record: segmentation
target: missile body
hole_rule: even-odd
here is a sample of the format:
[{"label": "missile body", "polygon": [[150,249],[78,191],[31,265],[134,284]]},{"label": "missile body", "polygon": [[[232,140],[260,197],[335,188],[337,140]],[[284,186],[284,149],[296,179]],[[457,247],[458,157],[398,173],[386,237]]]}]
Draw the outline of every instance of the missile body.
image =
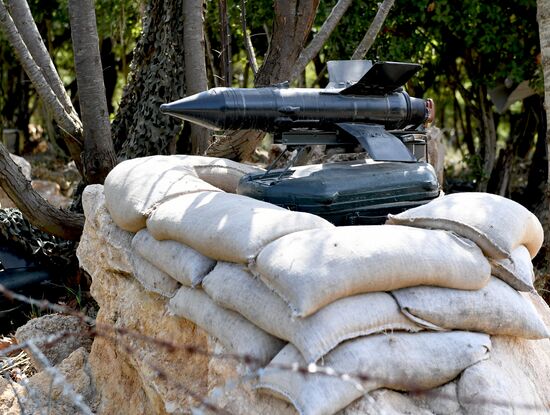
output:
[{"label": "missile body", "polygon": [[324,130],[333,128],[336,123],[359,123],[383,125],[387,129],[397,129],[412,125],[417,126],[424,123],[430,115],[427,100],[410,97],[406,92],[396,91],[380,95],[345,95],[336,90],[274,87],[262,88],[216,88],[160,106],[162,112],[214,130],[229,130],[254,129],[270,132],[286,131],[292,128],[308,128]]}]

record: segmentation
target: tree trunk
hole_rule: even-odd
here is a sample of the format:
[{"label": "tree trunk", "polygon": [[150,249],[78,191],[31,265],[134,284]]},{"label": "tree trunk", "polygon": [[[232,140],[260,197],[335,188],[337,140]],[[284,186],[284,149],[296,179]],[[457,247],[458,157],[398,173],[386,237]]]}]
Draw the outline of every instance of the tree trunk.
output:
[{"label": "tree trunk", "polygon": [[[204,23],[203,7],[204,5],[204,0],[186,0],[183,5],[183,24],[185,67],[185,79],[186,95],[191,95],[208,89],[206,67]],[[194,154],[204,154],[209,145],[210,138],[210,134],[208,130],[202,127],[193,124],[191,127],[191,152]]]},{"label": "tree trunk", "polygon": [[480,133],[482,142],[481,143],[481,154],[483,166],[482,176],[479,185],[479,191],[486,191],[491,174],[495,163],[496,155],[496,132],[494,116],[491,104],[487,97],[487,91],[486,86],[479,86],[479,103],[481,111],[481,120]]},{"label": "tree trunk", "polygon": [[74,119],[78,119],[78,116],[68,96],[47,49],[35,23],[26,0],[7,0],[6,5],[13,20],[17,27],[18,31],[37,65],[40,67],[45,78],[67,113]]},{"label": "tree trunk", "polygon": [[82,150],[82,125],[79,119],[74,117],[74,114],[68,113],[63,106],[45,78],[41,69],[36,63],[19,33],[15,24],[1,0],[0,2],[0,27],[4,32],[18,59],[30,80],[49,111],[64,133],[64,137],[72,158],[80,169],[81,165],[80,158],[80,154]]},{"label": "tree trunk", "polygon": [[[319,0],[308,0],[304,1],[292,0],[281,0],[275,2],[275,14],[273,34],[271,38],[269,51],[264,63],[257,73],[255,80],[255,86],[265,86],[289,80],[293,68],[306,42],[313,24]],[[207,151],[207,155],[222,157],[238,160],[246,160],[250,158],[266,133],[249,130],[235,132],[228,132],[226,136],[212,143]]]},{"label": "tree trunk", "polygon": [[[541,0],[537,0],[537,16],[539,27],[539,35],[541,46],[542,63],[544,78],[544,104],[546,112],[546,149],[547,163],[550,163],[550,3],[549,1]],[[550,177],[547,177],[546,190],[542,204],[544,216],[540,218],[543,223],[545,238],[545,242],[543,248],[545,252],[545,261],[547,268],[550,261],[550,192]],[[550,164],[548,170],[550,176]]]},{"label": "tree trunk", "polygon": [[122,159],[159,154],[170,154],[174,152],[176,142],[181,131],[181,122],[172,117],[160,113],[159,108],[161,104],[185,97],[184,80],[185,76],[184,55],[184,40],[181,16],[185,0],[150,0],[147,5],[144,15],[142,33],[135,48],[128,82],[124,90],[119,109],[112,126],[113,137],[117,154]]},{"label": "tree trunk", "polygon": [[84,147],[83,160],[85,180],[88,184],[103,183],[108,173],[117,164],[111,137],[111,133],[99,47],[94,4],[93,0],[69,0],[69,10],[74,56],[75,68],[84,134]]},{"label": "tree trunk", "polygon": [[255,86],[265,86],[289,80],[293,68],[306,42],[313,24],[319,2],[319,0],[308,0],[304,1],[294,0],[280,0],[274,2],[275,11],[274,26],[270,44],[270,49],[264,63],[257,74],[255,81]]},{"label": "tree trunk", "polygon": [[26,218],[35,226],[41,230],[65,239],[74,240],[78,240],[82,232],[84,221],[84,216],[73,212],[55,208],[45,200],[32,188],[31,183],[27,181],[20,169],[12,160],[4,146],[0,143],[0,185],[21,211]]}]

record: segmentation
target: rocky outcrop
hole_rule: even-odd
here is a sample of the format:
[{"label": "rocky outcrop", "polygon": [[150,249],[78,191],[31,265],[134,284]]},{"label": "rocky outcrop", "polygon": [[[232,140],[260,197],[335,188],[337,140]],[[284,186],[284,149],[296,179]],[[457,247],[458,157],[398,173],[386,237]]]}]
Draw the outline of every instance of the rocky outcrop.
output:
[{"label": "rocky outcrop", "polygon": [[[78,254],[81,264],[92,276],[92,294],[100,306],[97,322],[99,336],[95,339],[89,358],[90,372],[95,382],[96,391],[94,407],[98,414],[172,414],[189,413],[191,407],[201,407],[206,401],[235,414],[295,414],[292,406],[280,400],[259,394],[252,387],[260,368],[245,361],[237,362],[227,355],[228,350],[189,321],[166,313],[167,297],[147,291],[133,276],[130,259],[132,234],[121,230],[114,224],[106,210],[101,186],[92,186],[86,192],[86,223]],[[345,415],[389,413],[446,414],[509,413],[519,414],[548,413],[550,409],[550,340],[527,340],[504,336],[491,336],[492,348],[489,359],[473,365],[451,382],[424,393],[407,393],[381,389],[369,393],[342,411]],[[546,324],[550,327],[550,311],[537,294],[523,294],[531,301]]]}]

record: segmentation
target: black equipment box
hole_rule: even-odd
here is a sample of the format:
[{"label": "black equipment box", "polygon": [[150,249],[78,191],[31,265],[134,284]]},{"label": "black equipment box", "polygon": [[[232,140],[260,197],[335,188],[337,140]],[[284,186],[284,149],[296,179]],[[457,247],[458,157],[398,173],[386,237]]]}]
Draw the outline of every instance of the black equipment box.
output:
[{"label": "black equipment box", "polygon": [[414,163],[394,162],[377,162],[370,160],[356,160],[356,161],[311,165],[269,171],[265,173],[248,174],[241,179],[237,189],[237,193],[274,204],[292,210],[311,213],[323,217],[337,226],[354,225],[383,224],[388,214],[395,214],[426,203],[439,196],[439,186],[435,172],[431,165],[421,162]]}]

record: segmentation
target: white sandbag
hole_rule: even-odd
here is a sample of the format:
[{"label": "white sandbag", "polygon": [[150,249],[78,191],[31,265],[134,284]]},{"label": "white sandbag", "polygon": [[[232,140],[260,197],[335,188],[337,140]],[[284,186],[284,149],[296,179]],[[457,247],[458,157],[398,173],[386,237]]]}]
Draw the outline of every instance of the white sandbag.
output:
[{"label": "white sandbag", "polygon": [[[353,401],[369,391],[384,387],[388,389],[417,391],[430,389],[451,381],[466,368],[488,357],[491,344],[489,336],[484,334],[457,331],[446,333],[422,332],[413,334],[405,333],[383,334],[363,337],[343,343],[327,355],[323,361],[324,367],[333,369],[338,374],[350,374],[353,379],[345,381],[339,376],[328,376],[317,373],[302,373],[290,370],[296,363],[303,368],[307,366],[297,349],[289,344],[278,354],[262,373],[257,388],[292,403],[301,415],[330,415],[345,407]],[[363,376],[363,379],[353,378],[354,374]]]},{"label": "white sandbag", "polygon": [[432,330],[451,330],[456,329],[482,332],[494,335],[506,335],[530,339],[540,339],[549,337],[549,332],[533,305],[514,289],[504,282],[496,278],[492,277],[488,285],[480,290],[468,291],[427,286],[406,288],[392,292],[403,312],[418,324]]},{"label": "white sandbag", "polygon": [[254,278],[243,266],[219,262],[211,273],[204,278],[202,285],[207,294],[219,305],[237,312],[256,325],[271,334],[294,344],[308,363],[316,361],[345,340],[364,335],[396,330],[418,331],[422,329],[402,314],[396,302],[389,294],[380,292],[352,296],[333,302],[308,318],[293,318],[289,308],[280,297],[273,293],[259,280]]},{"label": "white sandbag", "polygon": [[507,283],[512,287],[519,291],[531,291],[535,290],[533,283],[535,279],[534,271],[530,253],[525,246],[521,245],[512,251],[510,258],[502,259],[498,260],[490,259],[490,263],[492,267],[492,275],[496,276]]},{"label": "white sandbag", "polygon": [[175,241],[157,241],[146,229],[142,229],[136,234],[132,240],[132,248],[139,254],[148,261],[180,283],[187,286],[194,286],[200,284],[204,276],[214,268],[216,262],[187,246]]},{"label": "white sandbag", "polygon": [[321,218],[307,213],[295,212],[261,201],[235,194],[214,192],[201,192],[177,197],[165,202],[153,212],[147,221],[147,227],[156,240],[176,240],[213,259],[244,264],[256,256],[260,249],[270,242],[286,234],[306,229],[325,228],[334,228],[332,224]]},{"label": "white sandbag", "polygon": [[107,208],[117,226],[127,231],[136,232],[145,227],[145,221],[149,211],[162,201],[178,195],[202,191],[222,191],[198,178],[191,167],[182,162],[181,158],[170,156],[152,156],[128,160],[117,165],[108,175],[105,181],[104,189]]},{"label": "white sandbag", "polygon": [[503,259],[509,257],[514,249],[521,245],[525,245],[533,258],[538,253],[543,241],[543,232],[542,225],[536,217],[524,207],[509,199],[492,194],[471,192],[473,193],[457,193],[438,198],[425,205],[411,209],[397,215],[389,215],[387,223],[392,224],[399,224],[424,228],[450,230],[471,240],[478,244],[487,256],[497,259]]},{"label": "white sandbag", "polygon": [[235,193],[240,179],[246,174],[263,172],[263,169],[245,164],[222,158],[200,156],[178,155],[174,156],[193,169],[198,178],[226,192]]},{"label": "white sandbag", "polygon": [[146,290],[157,293],[168,298],[173,297],[180,285],[177,281],[164,272],[159,269],[135,252],[133,250],[130,255],[130,260],[133,270],[133,275],[141,284]]},{"label": "white sandbag", "polygon": [[429,230],[400,226],[379,225],[375,226],[353,226],[297,232],[278,239],[261,250],[252,268],[266,284],[281,296],[291,307],[298,316],[308,316],[327,304],[344,297],[367,292],[386,291],[417,285],[431,285],[473,290],[481,288],[487,284],[490,276],[490,265],[480,249],[472,242],[449,232]]},{"label": "white sandbag", "polygon": [[284,346],[284,342],[272,336],[255,326],[237,313],[219,306],[203,291],[182,286],[168,304],[168,311],[175,315],[188,319],[216,338],[231,352],[244,356],[251,356],[263,365],[270,361]]}]

